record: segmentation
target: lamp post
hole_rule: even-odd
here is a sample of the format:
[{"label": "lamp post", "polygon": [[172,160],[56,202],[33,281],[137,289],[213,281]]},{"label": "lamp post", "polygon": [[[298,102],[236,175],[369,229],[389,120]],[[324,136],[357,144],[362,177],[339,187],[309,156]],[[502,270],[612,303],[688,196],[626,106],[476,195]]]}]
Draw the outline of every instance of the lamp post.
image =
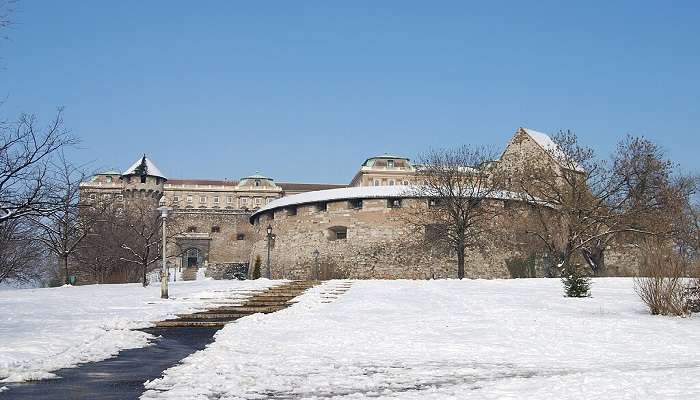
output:
[{"label": "lamp post", "polygon": [[272,226],[269,224],[267,227],[267,260],[266,277],[267,279],[271,279],[271,250],[272,230]]},{"label": "lamp post", "polygon": [[320,271],[319,270],[319,258],[320,252],[316,248],[312,253],[313,256],[315,261],[314,266],[314,280],[318,280],[319,278]]},{"label": "lamp post", "polygon": [[161,206],[157,210],[161,212],[162,226],[162,259],[161,282],[161,299],[168,299],[168,272],[166,262],[166,220],[169,212],[172,208],[165,206],[165,202],[161,200]]}]

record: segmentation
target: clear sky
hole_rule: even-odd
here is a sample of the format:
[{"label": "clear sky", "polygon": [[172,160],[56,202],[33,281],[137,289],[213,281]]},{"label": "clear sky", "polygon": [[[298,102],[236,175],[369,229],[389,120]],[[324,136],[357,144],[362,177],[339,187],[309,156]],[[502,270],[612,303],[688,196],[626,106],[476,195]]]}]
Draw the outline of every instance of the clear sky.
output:
[{"label": "clear sky", "polygon": [[6,100],[0,111],[4,119],[26,110],[48,119],[57,105],[66,106],[65,123],[83,142],[74,157],[100,167],[124,170],[145,151],[170,178],[238,178],[259,171],[280,181],[347,183],[366,157],[387,152],[414,157],[425,149],[466,144],[489,144],[503,148],[518,126],[524,126],[551,133],[563,128],[575,131],[583,142],[605,154],[627,133],[646,136],[659,142],[686,170],[700,170],[700,2],[694,1],[478,1],[156,1],[20,1],[12,18],[15,24],[0,43],[0,96]]}]

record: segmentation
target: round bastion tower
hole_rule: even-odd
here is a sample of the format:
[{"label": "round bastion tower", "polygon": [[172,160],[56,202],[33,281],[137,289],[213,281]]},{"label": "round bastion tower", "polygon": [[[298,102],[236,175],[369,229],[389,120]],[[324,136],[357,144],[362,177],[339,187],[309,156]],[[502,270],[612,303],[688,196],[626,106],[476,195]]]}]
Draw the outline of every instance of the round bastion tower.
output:
[{"label": "round bastion tower", "polygon": [[126,201],[134,201],[139,200],[150,203],[157,207],[160,199],[164,191],[164,185],[167,179],[163,174],[145,154],[122,174],[120,178],[123,183],[123,193]]}]

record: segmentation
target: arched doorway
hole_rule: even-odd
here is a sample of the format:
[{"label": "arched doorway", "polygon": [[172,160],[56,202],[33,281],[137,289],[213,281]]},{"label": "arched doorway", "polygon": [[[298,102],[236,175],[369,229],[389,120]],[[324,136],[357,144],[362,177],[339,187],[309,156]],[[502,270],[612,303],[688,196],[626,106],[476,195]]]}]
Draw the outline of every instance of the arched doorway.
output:
[{"label": "arched doorway", "polygon": [[198,248],[190,248],[186,250],[185,255],[185,263],[186,267],[190,268],[191,267],[198,267],[200,264],[200,252]]}]

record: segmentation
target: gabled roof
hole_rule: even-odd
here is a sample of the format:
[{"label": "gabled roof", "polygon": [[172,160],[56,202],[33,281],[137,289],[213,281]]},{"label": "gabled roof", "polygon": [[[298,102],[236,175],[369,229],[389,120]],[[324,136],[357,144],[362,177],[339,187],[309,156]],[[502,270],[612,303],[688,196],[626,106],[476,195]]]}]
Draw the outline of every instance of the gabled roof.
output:
[{"label": "gabled roof", "polygon": [[122,175],[145,175],[158,177],[162,178],[167,179],[163,174],[148,157],[144,154],[142,158],[139,159],[126,170]]},{"label": "gabled roof", "polygon": [[573,169],[580,172],[584,171],[583,167],[577,163],[574,163],[567,159],[568,157],[550,136],[542,132],[527,128],[522,127],[517,130],[525,133],[553,158],[560,166],[569,169],[573,163]]}]

